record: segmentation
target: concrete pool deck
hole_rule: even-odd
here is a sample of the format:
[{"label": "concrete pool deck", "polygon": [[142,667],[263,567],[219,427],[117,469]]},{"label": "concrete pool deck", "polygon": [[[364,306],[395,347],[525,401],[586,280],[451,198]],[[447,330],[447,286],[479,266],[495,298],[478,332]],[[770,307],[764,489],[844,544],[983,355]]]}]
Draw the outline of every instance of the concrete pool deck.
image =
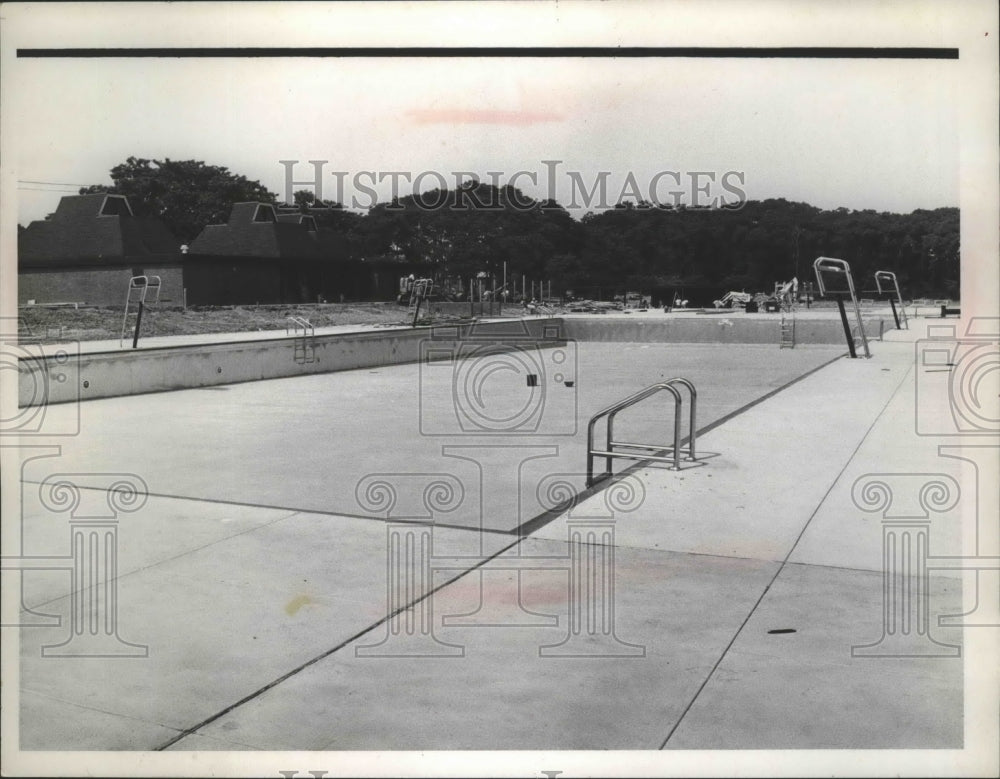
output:
[{"label": "concrete pool deck", "polygon": [[[962,752],[996,740],[995,721],[980,727],[982,693],[996,694],[996,672],[967,661],[996,648],[996,574],[984,560],[996,552],[995,499],[987,485],[997,470],[995,448],[938,450],[970,441],[948,427],[948,373],[914,363],[915,345],[934,320],[911,320],[911,330],[888,332],[869,360],[836,359],[727,420],[698,438],[705,465],[674,472],[657,467],[632,468],[608,488],[518,534],[475,532],[477,548],[469,549],[470,530],[412,521],[409,528],[361,517],[213,499],[209,494],[149,498],[141,509],[122,517],[117,596],[119,639],[149,648],[135,657],[42,657],[42,646],[64,643],[72,603],[64,571],[23,573],[25,622],[56,614],[62,625],[21,629],[20,745],[23,750],[654,750],[926,749],[914,764],[927,773],[982,773]],[[35,556],[66,554],[66,518],[52,512],[28,471],[23,484],[23,543]],[[430,579],[395,581],[387,552],[394,540],[429,544]],[[903,568],[928,550],[940,567],[886,580],[886,560]],[[171,421],[153,416],[143,434],[153,441]],[[368,447],[387,446],[394,435],[372,429]],[[603,578],[597,589],[571,577],[581,570]],[[164,469],[185,467],[165,457],[155,461]],[[573,568],[584,551],[591,567]],[[116,401],[148,404],[152,396]],[[916,591],[915,602],[892,599]]]}]

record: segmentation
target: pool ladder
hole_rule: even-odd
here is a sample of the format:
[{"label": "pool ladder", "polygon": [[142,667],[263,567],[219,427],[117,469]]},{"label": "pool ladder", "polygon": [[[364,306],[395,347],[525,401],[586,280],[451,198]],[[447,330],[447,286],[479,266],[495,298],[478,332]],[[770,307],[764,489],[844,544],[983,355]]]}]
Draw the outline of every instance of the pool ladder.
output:
[{"label": "pool ladder", "polygon": [[[672,463],[670,470],[680,470],[681,442],[681,416],[682,396],[676,385],[684,386],[690,393],[689,435],[687,441],[687,461],[695,461],[696,417],[697,392],[691,381],[678,377],[652,385],[600,411],[591,418],[588,427],[587,460],[587,479],[586,486],[590,487],[611,476],[613,459],[617,458]],[[663,391],[671,393],[674,398],[674,437],[673,446],[619,441],[614,440],[614,419],[619,412]],[[607,416],[606,449],[600,450],[594,448],[594,435],[596,423]],[[594,475],[594,457],[605,457],[606,469],[602,474]],[[671,452],[670,456],[664,456],[664,452]]]},{"label": "pool ladder", "polygon": [[795,348],[795,319],[794,312],[788,313],[782,312],[782,317],[780,327],[780,348]]},{"label": "pool ladder", "polygon": [[315,329],[311,323],[303,317],[291,315],[287,317],[286,335],[294,333],[295,337],[293,358],[296,363],[305,364],[316,362],[314,341]]},{"label": "pool ladder", "polygon": [[[875,279],[878,292],[880,296],[888,297],[891,307],[897,329],[909,329],[905,306],[901,294],[895,272],[885,271],[877,271],[875,274]],[[886,292],[883,292],[882,283],[884,281],[892,284],[892,288]],[[892,291],[895,291],[895,300],[887,293]],[[896,306],[897,300],[899,305],[898,312]]]},{"label": "pool ladder", "polygon": [[[132,343],[132,349],[137,348],[144,309],[146,305],[159,303],[162,283],[160,276],[139,275],[131,277],[128,285],[119,345],[122,346],[127,336],[132,305],[136,304],[134,331]],[[152,299],[146,299],[150,292],[154,293]]]}]

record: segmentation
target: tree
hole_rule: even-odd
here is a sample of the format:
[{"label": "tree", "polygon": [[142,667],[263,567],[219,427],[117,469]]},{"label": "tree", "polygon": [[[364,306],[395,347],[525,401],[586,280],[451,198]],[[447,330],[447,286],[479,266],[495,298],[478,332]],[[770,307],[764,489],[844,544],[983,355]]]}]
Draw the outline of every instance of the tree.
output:
[{"label": "tree", "polygon": [[812,261],[820,255],[836,257],[850,261],[856,287],[866,292],[873,286],[875,270],[897,271],[905,296],[931,295],[957,297],[960,260],[959,209],[919,210],[907,215],[845,209],[825,210],[779,198],[762,201],[747,201],[741,209],[667,208],[625,203],[601,213],[584,215],[581,224],[585,237],[578,251],[579,264],[561,259],[555,274],[573,285],[646,289],[682,283],[690,286],[715,285],[728,289],[771,291],[775,282],[798,277],[801,282],[813,279]]},{"label": "tree", "polygon": [[432,265],[439,277],[468,279],[484,272],[496,280],[502,279],[505,265],[510,278],[544,279],[546,264],[557,255],[574,253],[581,241],[583,228],[555,201],[538,202],[513,187],[498,187],[473,181],[452,190],[436,189],[378,204],[371,208],[362,226],[364,251],[370,254],[400,252],[410,261]]},{"label": "tree", "polygon": [[125,162],[114,167],[110,173],[114,186],[94,185],[80,189],[80,194],[109,191],[127,196],[135,214],[139,216],[154,216],[162,219],[181,241],[188,243],[194,239],[206,225],[222,223],[226,220],[234,203],[252,201],[276,203],[276,196],[259,183],[220,167],[193,160],[153,160],[129,157]]}]

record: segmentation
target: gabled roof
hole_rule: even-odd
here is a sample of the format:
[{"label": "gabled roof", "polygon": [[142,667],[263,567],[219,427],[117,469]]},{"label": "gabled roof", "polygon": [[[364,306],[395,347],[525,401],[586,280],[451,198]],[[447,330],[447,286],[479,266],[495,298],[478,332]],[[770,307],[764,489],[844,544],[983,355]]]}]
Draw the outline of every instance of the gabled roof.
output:
[{"label": "gabled roof", "polygon": [[78,264],[115,264],[125,262],[140,263],[154,258],[163,259],[163,255],[178,255],[180,242],[160,220],[148,217],[135,217],[126,196],[98,193],[63,197],[51,218],[32,222],[18,237],[19,264],[33,266]]},{"label": "gabled roof", "polygon": [[233,204],[227,224],[207,226],[190,245],[190,254],[293,259],[321,259],[329,256],[324,243],[320,239],[314,218],[299,214],[278,214],[271,204],[250,202]]}]

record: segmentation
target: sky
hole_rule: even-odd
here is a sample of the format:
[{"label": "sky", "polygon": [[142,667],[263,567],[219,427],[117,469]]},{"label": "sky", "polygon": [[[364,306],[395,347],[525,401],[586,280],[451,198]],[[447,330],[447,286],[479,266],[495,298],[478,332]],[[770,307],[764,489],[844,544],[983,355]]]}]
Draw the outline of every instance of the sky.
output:
[{"label": "sky", "polygon": [[734,201],[741,192],[750,200],[781,197],[822,207],[902,212],[959,204],[958,69],[954,60],[650,59],[97,59],[20,59],[13,128],[17,139],[18,223],[42,218],[81,184],[110,184],[109,169],[129,157],[195,159],[256,179],[285,199],[285,160],[300,160],[293,170],[296,182],[314,179],[308,160],[323,160],[323,196],[362,210],[372,203],[371,184],[382,201],[391,197],[394,172],[398,195],[410,194],[417,174],[421,191],[455,181],[454,172],[469,171],[483,180],[512,183],[535,198],[554,196],[577,216],[602,206],[600,197],[588,196],[605,172],[606,206],[637,193],[655,202]]}]

